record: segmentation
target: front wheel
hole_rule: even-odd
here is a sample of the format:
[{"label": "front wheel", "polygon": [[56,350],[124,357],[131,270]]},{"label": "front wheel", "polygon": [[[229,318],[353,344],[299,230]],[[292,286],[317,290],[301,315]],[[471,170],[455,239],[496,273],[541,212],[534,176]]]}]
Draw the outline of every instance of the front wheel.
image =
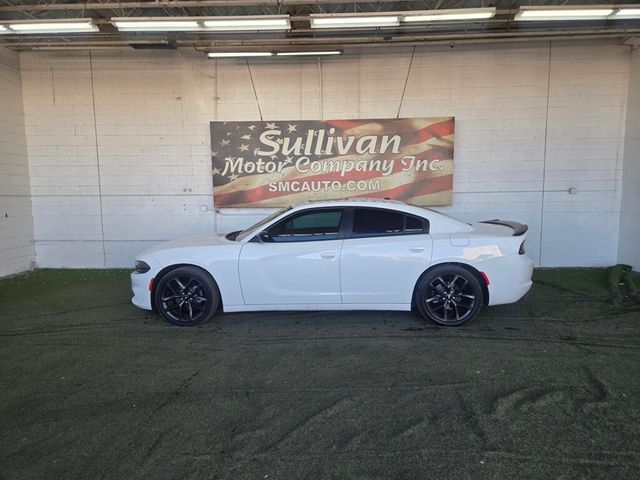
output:
[{"label": "front wheel", "polygon": [[477,316],[483,303],[483,294],[481,286],[476,277],[467,270],[456,265],[444,265],[433,268],[422,277],[418,284],[416,294],[416,306],[423,317],[444,326],[458,326],[468,322]]},{"label": "front wheel", "polygon": [[155,293],[155,304],[158,311],[166,320],[175,325],[184,326],[193,326],[201,324],[211,318],[217,310],[220,300],[219,290],[211,277],[199,268],[186,266],[177,268],[171,271],[163,277],[158,284]]}]

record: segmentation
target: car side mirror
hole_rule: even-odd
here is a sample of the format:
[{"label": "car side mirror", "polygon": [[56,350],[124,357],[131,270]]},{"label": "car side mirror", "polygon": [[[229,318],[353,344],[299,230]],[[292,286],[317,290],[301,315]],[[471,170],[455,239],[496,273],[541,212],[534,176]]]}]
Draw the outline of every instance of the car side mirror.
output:
[{"label": "car side mirror", "polygon": [[263,243],[271,242],[271,237],[267,231],[260,231],[257,235],[258,242]]}]

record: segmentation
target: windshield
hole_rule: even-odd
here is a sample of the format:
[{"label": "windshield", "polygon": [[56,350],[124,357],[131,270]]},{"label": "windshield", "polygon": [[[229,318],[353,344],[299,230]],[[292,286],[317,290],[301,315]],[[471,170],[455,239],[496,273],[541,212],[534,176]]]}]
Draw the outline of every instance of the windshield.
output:
[{"label": "windshield", "polygon": [[262,226],[279,216],[283,213],[291,209],[291,205],[278,210],[260,221],[252,226],[244,230],[238,234],[235,240],[240,241],[247,237],[252,235],[258,232]]}]

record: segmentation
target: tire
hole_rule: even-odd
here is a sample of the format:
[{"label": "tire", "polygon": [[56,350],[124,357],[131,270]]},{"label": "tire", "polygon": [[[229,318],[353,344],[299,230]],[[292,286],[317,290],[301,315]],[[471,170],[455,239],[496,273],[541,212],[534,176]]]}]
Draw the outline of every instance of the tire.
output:
[{"label": "tire", "polygon": [[460,326],[470,321],[478,315],[483,303],[483,291],[478,279],[469,271],[456,265],[441,265],[430,270],[423,275],[416,286],[416,305],[419,312],[424,318],[445,326]]},{"label": "tire", "polygon": [[161,278],[156,288],[154,298],[155,304],[158,311],[168,322],[180,326],[195,326],[203,323],[213,317],[220,303],[220,293],[215,282],[208,273],[196,267],[185,266],[171,271]]}]

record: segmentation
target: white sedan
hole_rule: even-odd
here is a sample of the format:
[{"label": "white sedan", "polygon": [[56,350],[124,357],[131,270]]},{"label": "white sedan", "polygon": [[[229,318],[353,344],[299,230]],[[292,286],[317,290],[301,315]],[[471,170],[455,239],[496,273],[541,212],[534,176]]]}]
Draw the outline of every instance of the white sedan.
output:
[{"label": "white sedan", "polygon": [[472,224],[465,223],[435,211],[392,201],[374,200],[347,200],[314,202],[281,209],[246,230],[229,233],[225,236],[212,234],[167,242],[149,249],[138,257],[132,275],[133,303],[140,308],[158,311],[168,322],[183,326],[197,325],[211,318],[220,307],[226,312],[277,310],[408,310],[415,307],[423,317],[443,325],[454,326],[464,324],[476,316],[483,305],[496,305],[516,302],[530,290],[533,263],[525,254],[524,248],[527,226],[516,222],[493,220]]}]

